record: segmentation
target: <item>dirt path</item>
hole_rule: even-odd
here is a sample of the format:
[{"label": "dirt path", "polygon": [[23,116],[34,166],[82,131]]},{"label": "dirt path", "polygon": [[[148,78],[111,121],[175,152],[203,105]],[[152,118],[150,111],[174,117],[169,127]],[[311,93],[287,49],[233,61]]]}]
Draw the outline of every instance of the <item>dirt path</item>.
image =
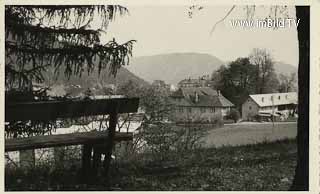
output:
[{"label": "dirt path", "polygon": [[260,143],[265,141],[269,142],[282,139],[291,138],[295,138],[297,134],[297,123],[275,123],[274,125],[271,123],[241,123],[237,124],[224,125],[224,127],[210,130],[208,135],[204,139],[203,137],[204,146],[209,147],[220,147],[224,145],[232,145],[230,146],[242,145]]}]

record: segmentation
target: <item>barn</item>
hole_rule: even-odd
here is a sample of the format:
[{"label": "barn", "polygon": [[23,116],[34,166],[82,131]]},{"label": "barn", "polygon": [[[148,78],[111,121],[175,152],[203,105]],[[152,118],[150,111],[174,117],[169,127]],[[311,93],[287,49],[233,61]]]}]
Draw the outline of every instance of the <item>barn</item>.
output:
[{"label": "barn", "polygon": [[296,110],[298,102],[297,93],[295,92],[290,92],[288,93],[279,93],[259,94],[249,95],[249,96],[246,101],[242,104],[242,119],[245,120],[251,120],[255,117],[261,115],[261,116],[266,115],[274,115],[278,113],[280,114],[281,113],[285,114],[292,113],[296,112]]}]

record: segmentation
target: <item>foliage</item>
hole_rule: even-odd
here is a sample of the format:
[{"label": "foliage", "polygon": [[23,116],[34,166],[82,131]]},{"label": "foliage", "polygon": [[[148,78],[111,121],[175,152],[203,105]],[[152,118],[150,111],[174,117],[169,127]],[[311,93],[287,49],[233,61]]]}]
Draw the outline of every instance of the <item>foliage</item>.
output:
[{"label": "foliage", "polygon": [[[290,189],[295,191],[299,190],[303,191],[308,190],[309,186],[309,159],[308,155],[309,132],[309,128],[308,121],[309,117],[308,113],[309,101],[309,78],[310,62],[309,58],[310,52],[310,7],[306,6],[295,6],[295,12],[296,10],[295,18],[300,20],[300,25],[297,26],[298,41],[299,49],[299,55],[298,84],[300,90],[299,95],[299,123],[297,136],[298,146],[298,161],[295,175],[294,180]],[[282,16],[289,18],[288,9],[287,5],[280,6],[270,6],[269,18],[277,19],[277,17]],[[256,11],[256,5],[245,7],[247,15],[247,20],[253,17]],[[230,14],[235,7],[234,5],[230,10],[222,19],[217,21],[214,27],[221,22],[230,15]],[[192,9],[188,9],[191,10],[191,14],[189,10],[189,17],[192,17]]]},{"label": "foliage", "polygon": [[[15,101],[17,98],[20,101],[34,101],[36,97],[39,100],[48,100],[47,88],[43,91],[34,91],[34,83],[43,83],[45,79],[43,73],[48,70],[53,71],[57,74],[63,69],[64,75],[69,78],[73,75],[80,76],[86,71],[89,75],[94,69],[98,69],[99,73],[105,68],[109,68],[110,75],[115,76],[120,67],[127,64],[132,53],[133,39],[121,45],[113,39],[104,45],[100,39],[100,35],[107,29],[109,22],[114,20],[117,15],[123,15],[129,12],[126,8],[118,5],[20,5],[9,5],[5,7],[5,83],[6,95],[11,96],[6,103]],[[57,125],[53,122],[28,122],[12,122],[6,125],[6,132],[11,133],[7,135],[12,137],[50,133]],[[100,26],[92,29],[91,24],[96,20],[100,22]]]},{"label": "foliage", "polygon": [[[203,137],[206,131],[203,126],[199,124],[195,126],[188,125],[180,126],[176,125],[174,117],[176,108],[171,102],[168,91],[167,89],[151,85],[149,86],[140,86],[131,81],[119,87],[117,91],[120,94],[124,94],[131,97],[140,97],[140,107],[144,112],[145,116],[136,138],[144,142],[145,142],[144,151],[151,154],[151,159],[155,161],[162,162],[168,160],[177,159],[177,156],[194,149],[197,147],[196,143]],[[172,155],[171,151],[175,151],[177,154]]]},{"label": "foliage", "polygon": [[107,186],[103,177],[95,184],[90,185],[80,183],[76,177],[79,176],[79,171],[73,168],[69,168],[52,170],[50,165],[42,165],[26,173],[18,169],[12,168],[6,168],[5,187],[5,191],[20,190],[92,190],[113,190],[132,191],[136,190],[165,191],[190,191],[199,190],[224,191],[229,190],[244,191],[253,190],[270,191],[287,190],[291,183],[294,175],[294,170],[296,163],[296,144],[295,140],[285,140],[276,142],[234,147],[210,148],[199,149],[189,152],[185,163],[165,163],[159,167],[154,163],[147,165],[142,160],[147,156],[144,154],[140,154],[133,160],[129,159],[119,161],[119,163],[113,163],[113,167],[111,183],[111,187]]},{"label": "foliage", "polygon": [[238,121],[240,118],[240,112],[239,111],[235,109],[231,109],[227,117],[230,119],[231,119],[235,122],[239,122]]},{"label": "foliage", "polygon": [[[44,79],[42,73],[49,66],[54,66],[57,74],[61,66],[64,70],[64,74],[68,77],[72,75],[81,75],[85,70],[89,73],[93,71],[94,67],[94,62],[98,60],[98,67],[99,72],[104,68],[110,68],[111,74],[115,76],[118,68],[122,65],[128,64],[129,57],[131,54],[133,41],[129,41],[123,44],[118,44],[114,39],[103,45],[100,40],[100,35],[107,27],[109,22],[115,19],[117,14],[123,15],[129,11],[126,8],[118,5],[96,6],[78,6],[64,5],[62,6],[48,5],[41,6],[35,5],[22,6],[10,5],[5,7],[5,28],[6,36],[5,40],[6,66],[6,90],[11,90],[12,88],[27,89],[31,89],[32,82],[43,82]],[[101,24],[99,29],[92,29],[90,25],[97,17],[101,18]]]},{"label": "foliage", "polygon": [[290,92],[297,91],[297,74],[295,73],[291,73],[290,75],[280,74],[279,77],[280,84],[279,87],[279,92]]},{"label": "foliage", "polygon": [[256,48],[252,50],[252,52],[249,57],[252,64],[255,65],[256,74],[255,77],[256,86],[255,93],[263,94],[264,93],[270,93],[275,92],[279,85],[276,74],[274,70],[274,62],[272,58],[270,53],[265,49],[262,49]]},{"label": "foliage", "polygon": [[115,172],[113,181],[115,189],[124,191],[129,190],[168,191],[203,191],[224,191],[228,190],[241,191],[253,190],[268,191],[287,190],[290,185],[293,178],[296,161],[296,144],[294,140],[285,140],[271,143],[263,143],[256,145],[249,145],[236,147],[208,148],[197,149],[189,152],[188,156],[184,158],[185,163],[177,163],[167,162],[159,166],[154,163],[147,166],[143,163],[135,167],[135,169],[126,171],[127,167],[124,166]]},{"label": "foliage", "polygon": [[227,66],[222,66],[217,70],[212,73],[211,78],[213,81],[213,87],[221,91],[224,96],[234,103],[237,107],[241,107],[241,104],[247,99],[248,95],[252,94],[271,93],[278,92],[279,85],[279,81],[273,67],[274,63],[270,54],[266,49],[253,49],[253,50],[249,57],[242,58],[238,58],[234,61],[230,62]]},{"label": "foliage", "polygon": [[238,106],[247,98],[248,94],[252,93],[255,86],[255,81],[254,83],[255,76],[254,74],[255,70],[255,66],[250,63],[248,58],[239,58],[234,61],[230,62],[227,67],[220,67],[217,71],[212,74],[212,79],[215,80],[215,88],[221,91],[224,96]]}]

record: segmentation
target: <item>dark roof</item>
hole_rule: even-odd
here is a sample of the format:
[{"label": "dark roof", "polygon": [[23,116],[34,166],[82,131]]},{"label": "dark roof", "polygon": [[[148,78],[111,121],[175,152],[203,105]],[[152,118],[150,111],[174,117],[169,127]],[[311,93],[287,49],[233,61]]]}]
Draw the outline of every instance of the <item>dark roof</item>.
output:
[{"label": "dark roof", "polygon": [[183,79],[185,80],[181,80],[178,84],[187,84],[192,83],[192,84],[196,83],[200,83],[199,79]]},{"label": "dark roof", "polygon": [[197,95],[204,95],[213,96],[218,95],[218,92],[209,87],[187,87],[185,88],[181,88],[177,90],[177,91],[172,94],[172,96],[179,96],[183,97],[194,96],[195,94],[195,92],[199,94]]},{"label": "dark roof", "polygon": [[218,102],[216,103],[220,105],[217,106],[226,107],[232,107],[235,105],[226,98],[222,95],[220,94],[220,95],[215,97],[219,98],[217,100]]},{"label": "dark roof", "polygon": [[[227,99],[221,94],[218,94],[218,92],[208,87],[192,87],[188,88],[181,88],[172,94],[172,103],[178,106],[190,106],[209,107],[233,107],[234,105]],[[196,93],[198,96],[198,101],[196,101]]]}]

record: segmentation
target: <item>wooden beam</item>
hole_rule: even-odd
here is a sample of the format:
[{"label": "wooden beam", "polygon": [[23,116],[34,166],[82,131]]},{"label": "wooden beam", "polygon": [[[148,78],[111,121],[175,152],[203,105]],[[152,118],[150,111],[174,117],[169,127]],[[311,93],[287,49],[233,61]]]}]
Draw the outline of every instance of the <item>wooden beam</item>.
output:
[{"label": "wooden beam", "polygon": [[[95,131],[93,132],[74,133],[66,134],[53,135],[43,136],[38,136],[23,138],[5,139],[5,151],[12,151],[23,150],[43,148],[54,147],[74,145],[87,144],[98,144],[105,143],[108,139],[108,131],[101,131],[99,132]],[[116,132],[114,139],[116,141],[127,141],[133,139],[133,133],[124,133]]]},{"label": "wooden beam", "polygon": [[55,120],[59,118],[72,118],[84,116],[88,116],[110,114],[114,109],[116,105],[117,107],[118,113],[128,113],[137,112],[139,104],[139,98],[112,98],[108,99],[98,99],[78,100],[56,101],[27,102],[21,103],[6,103],[5,108],[5,122],[16,121],[24,121],[29,120],[42,121]]}]

